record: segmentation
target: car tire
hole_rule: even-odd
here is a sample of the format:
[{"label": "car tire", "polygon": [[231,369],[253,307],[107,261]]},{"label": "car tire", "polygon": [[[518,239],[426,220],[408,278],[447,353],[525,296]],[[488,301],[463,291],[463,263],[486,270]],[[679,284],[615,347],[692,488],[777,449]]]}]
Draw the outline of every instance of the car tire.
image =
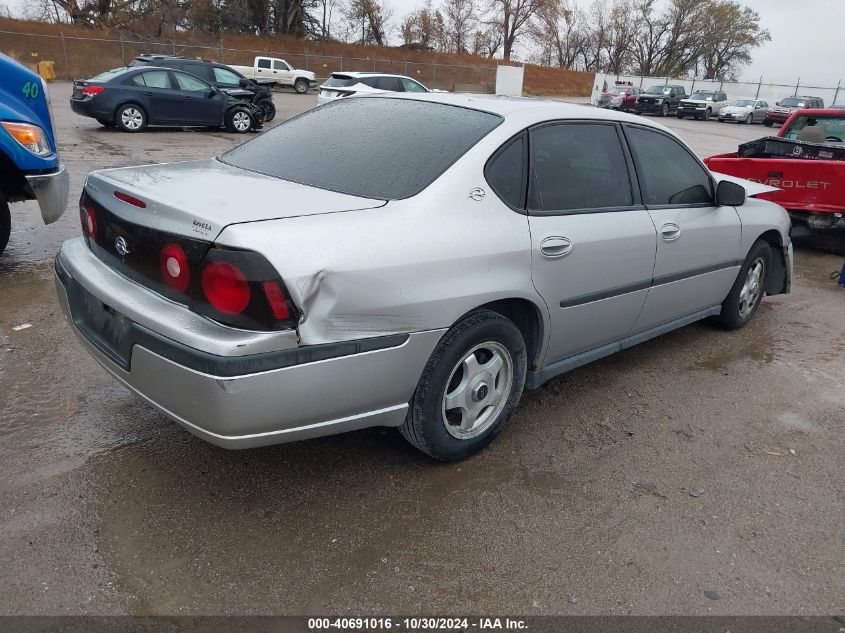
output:
[{"label": "car tire", "polygon": [[708,122],[711,116],[712,112],[710,108],[707,108],[703,116],[703,120]]},{"label": "car tire", "polygon": [[764,126],[768,127],[772,127],[773,125],[773,121],[768,119],[765,119],[763,122]]},{"label": "car tire", "polygon": [[406,440],[420,451],[439,461],[459,461],[484,449],[502,429],[519,401],[523,390],[527,368],[527,351],[522,335],[514,323],[500,314],[489,310],[479,310],[468,315],[452,327],[437,345],[425,367],[411,401],[406,420],[399,430]]},{"label": "car tire", "polygon": [[102,126],[109,128],[113,128],[115,127],[115,123],[113,121],[109,121],[104,119],[97,119],[97,122]]},{"label": "car tire", "polygon": [[669,104],[664,103],[661,112],[661,116],[665,118],[669,116],[670,110]]},{"label": "car tire", "polygon": [[274,102],[272,98],[268,97],[260,101],[257,105],[264,109],[264,121],[269,122],[274,119],[276,114],[276,110]]},{"label": "car tire", "polygon": [[294,89],[297,94],[306,94],[309,89],[309,82],[304,79],[297,79],[294,84]]},{"label": "car tire", "polygon": [[720,118],[719,118],[716,120],[720,123],[724,123],[725,121],[724,119]]},{"label": "car tire", "polygon": [[133,133],[139,132],[145,129],[147,125],[147,116],[145,111],[140,105],[133,103],[120,105],[115,114],[115,120],[117,127],[126,132]]},{"label": "car tire", "polygon": [[11,229],[11,219],[10,210],[7,202],[0,196],[0,256],[4,252],[9,240]]},{"label": "car tire", "polygon": [[735,330],[744,327],[752,318],[765,294],[766,277],[770,269],[771,251],[770,245],[761,239],[754,243],[747,256],[727,297],[723,303],[720,315],[715,319],[724,329]]},{"label": "car tire", "polygon": [[236,106],[231,108],[226,112],[225,121],[225,126],[228,132],[241,134],[246,133],[253,128],[255,124],[252,116],[248,109],[242,106]]},{"label": "car tire", "polygon": [[745,122],[746,124],[751,125],[753,122],[753,116],[750,112],[746,117]]},{"label": "car tire", "polygon": [[685,118],[682,112],[681,112],[679,108],[676,113],[677,118],[682,120]]}]

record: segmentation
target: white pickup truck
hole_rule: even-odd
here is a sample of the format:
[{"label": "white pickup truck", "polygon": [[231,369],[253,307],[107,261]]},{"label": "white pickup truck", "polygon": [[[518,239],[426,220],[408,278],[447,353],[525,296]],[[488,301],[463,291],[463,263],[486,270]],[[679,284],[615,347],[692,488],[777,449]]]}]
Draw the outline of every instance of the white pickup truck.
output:
[{"label": "white pickup truck", "polygon": [[278,85],[292,87],[298,94],[305,94],[310,89],[316,87],[316,77],[314,72],[296,69],[283,59],[258,56],[254,60],[253,66],[246,66],[230,65],[230,67],[249,78],[258,79],[272,79],[277,81]]}]

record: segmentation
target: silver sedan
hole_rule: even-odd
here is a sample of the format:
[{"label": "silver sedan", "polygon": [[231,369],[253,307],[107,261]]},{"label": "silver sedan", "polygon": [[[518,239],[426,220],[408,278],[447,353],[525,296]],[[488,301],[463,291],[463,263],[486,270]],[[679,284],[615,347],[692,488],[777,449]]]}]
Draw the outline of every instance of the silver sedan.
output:
[{"label": "silver sedan", "polygon": [[435,459],[458,460],[481,450],[500,432],[524,392],[572,369],[708,316],[727,330],[742,327],[752,318],[765,294],[788,293],[793,269],[788,216],[780,206],[752,197],[768,188],[710,173],[680,139],[659,124],[611,111],[544,101],[445,94],[401,95],[345,99],[307,112],[214,159],[100,171],[88,176],[80,203],[83,236],[65,243],[55,261],[60,303],[83,344],[108,371],[158,409],[202,438],[228,448],[252,447],[376,426],[397,427],[409,442]]}]

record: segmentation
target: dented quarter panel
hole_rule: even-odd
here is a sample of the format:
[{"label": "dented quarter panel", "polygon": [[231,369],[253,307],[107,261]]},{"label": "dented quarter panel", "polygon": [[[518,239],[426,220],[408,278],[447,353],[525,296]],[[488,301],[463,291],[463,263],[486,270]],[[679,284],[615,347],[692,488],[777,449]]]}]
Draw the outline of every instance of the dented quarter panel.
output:
[{"label": "dented quarter panel", "polygon": [[749,197],[744,205],[736,207],[742,226],[742,231],[739,256],[745,257],[753,244],[763,233],[775,229],[780,233],[782,245],[787,246],[790,241],[790,230],[791,222],[788,214],[785,209],[770,201]]},{"label": "dented quarter panel", "polygon": [[[549,311],[531,284],[530,238],[527,217],[508,208],[496,196],[483,177],[484,158],[512,134],[506,130],[497,130],[460,159],[447,173],[414,198],[389,202],[383,207],[356,212],[291,218],[267,222],[229,225],[217,239],[217,244],[238,248],[259,250],[279,271],[293,299],[303,312],[298,331],[304,345],[449,327],[465,313],[491,301],[508,298],[524,298],[539,308],[545,326]],[[470,190],[480,186],[486,194],[479,202],[469,197]]]}]

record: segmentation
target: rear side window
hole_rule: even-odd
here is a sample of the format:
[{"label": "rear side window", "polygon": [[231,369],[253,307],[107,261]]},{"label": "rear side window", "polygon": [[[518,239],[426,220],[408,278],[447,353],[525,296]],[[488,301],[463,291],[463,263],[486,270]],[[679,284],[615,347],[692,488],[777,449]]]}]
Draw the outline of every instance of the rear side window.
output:
[{"label": "rear side window", "polygon": [[343,87],[349,87],[354,85],[358,83],[358,79],[347,77],[336,77],[332,76],[323,85],[323,87],[334,87],[338,88]]},{"label": "rear side window", "polygon": [[158,71],[149,71],[137,74],[130,78],[129,83],[137,86],[155,88],[162,88],[167,89],[171,88],[169,77],[169,72],[160,70]]},{"label": "rear side window", "polygon": [[495,114],[456,106],[405,99],[376,97],[363,99],[342,99],[311,110],[276,127],[222,155],[219,160],[237,167],[312,186],[348,194],[380,199],[401,199],[415,195],[430,184],[481,139],[501,123],[502,118]]},{"label": "rear side window", "polygon": [[491,158],[485,169],[485,176],[489,184],[500,198],[513,207],[524,209],[524,196],[525,186],[524,182],[525,140],[525,133],[513,140]]},{"label": "rear side window", "polygon": [[548,212],[630,206],[634,203],[626,160],[615,125],[583,123],[544,125],[530,131],[531,147],[531,170],[532,174],[529,197],[529,209]]},{"label": "rear side window", "polygon": [[394,77],[379,77],[376,87],[381,90],[398,92],[402,92],[402,87],[400,82],[398,78]]},{"label": "rear side window", "polygon": [[626,133],[635,162],[645,205],[656,205],[712,204],[713,200],[711,179],[705,170],[679,142],[661,133],[637,127],[627,127]]},{"label": "rear side window", "polygon": [[271,61],[268,59],[259,59],[257,62],[257,66],[258,68],[269,69],[271,68]]},{"label": "rear side window", "polygon": [[210,65],[203,63],[193,63],[182,66],[181,70],[182,70],[202,79],[207,81],[210,77]]}]

